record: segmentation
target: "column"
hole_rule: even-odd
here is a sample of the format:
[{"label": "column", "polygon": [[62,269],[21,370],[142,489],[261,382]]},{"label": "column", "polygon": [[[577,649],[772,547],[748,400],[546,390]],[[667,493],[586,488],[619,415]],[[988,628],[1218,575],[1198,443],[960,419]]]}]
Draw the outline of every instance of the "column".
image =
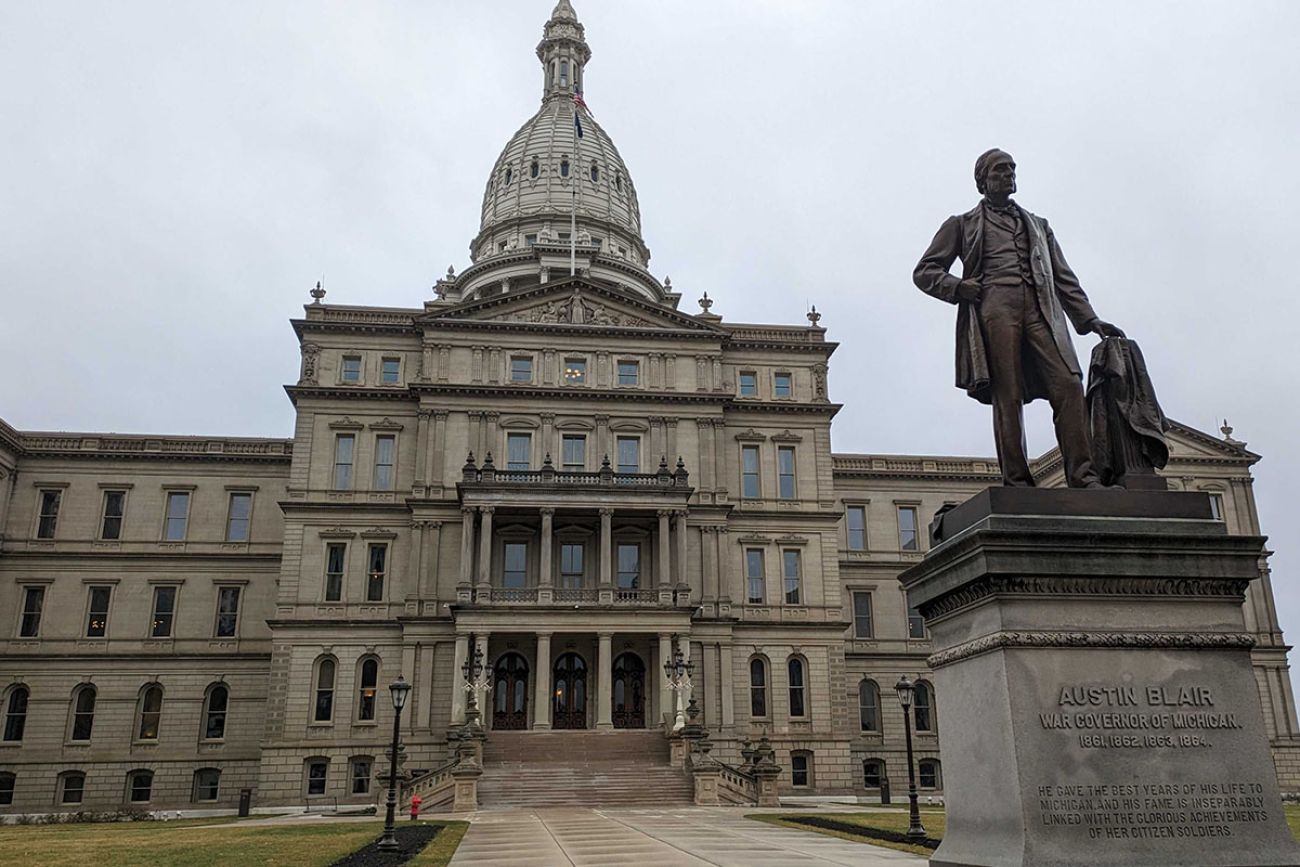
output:
[{"label": "column", "polygon": [[556,509],[548,507],[540,508],[541,515],[541,536],[540,540],[539,589],[550,589],[553,585],[553,517]]},{"label": "column", "polygon": [[666,725],[671,729],[675,709],[673,705],[673,692],[669,684],[668,676],[663,666],[672,660],[671,637],[669,633],[658,633],[658,657],[657,676],[660,680],[659,701],[659,715],[661,720],[667,717]]},{"label": "column", "polygon": [[720,646],[720,675],[721,723],[724,729],[732,727],[734,723],[734,692],[733,649],[731,644],[723,642]]},{"label": "column", "polygon": [[657,511],[658,523],[658,547],[657,566],[658,586],[662,588],[671,586],[670,562],[672,555],[670,532],[670,518],[673,514],[671,510],[662,509]]},{"label": "column", "polygon": [[451,678],[451,725],[463,725],[465,721],[465,694],[463,674],[464,665],[468,655],[468,635],[464,633],[458,633],[456,637],[453,667]]},{"label": "column", "polygon": [[481,590],[489,588],[491,584],[492,526],[494,507],[490,506],[480,506],[481,521],[479,535],[480,548],[479,553],[478,578],[478,585]]},{"label": "column", "polygon": [[600,538],[599,583],[608,586],[612,584],[612,509],[600,509],[600,516],[601,521]]},{"label": "column", "polygon": [[[733,597],[733,593],[737,588],[733,586],[736,579],[733,575],[732,563],[733,559],[729,537],[729,527],[723,526],[718,528],[717,536],[719,573],[718,579],[719,601],[728,610],[733,598],[745,600],[746,589],[742,586]],[[728,613],[720,609],[720,614]]]},{"label": "column", "polygon": [[473,567],[475,523],[475,509],[471,507],[461,507],[462,527],[460,565],[460,584],[468,586],[473,584]]},{"label": "column", "polygon": [[423,550],[425,563],[419,579],[421,606],[436,613],[438,594],[438,567],[441,551],[441,533],[442,521],[429,521]]},{"label": "column", "polygon": [[417,415],[418,419],[417,428],[416,462],[414,480],[417,496],[424,496],[427,477],[427,467],[429,447],[429,432],[430,410],[419,409]]},{"label": "column", "polygon": [[603,455],[610,454],[612,445],[609,435],[609,415],[595,415],[596,431],[594,444],[597,451],[594,458],[594,465],[598,466]]},{"label": "column", "polygon": [[688,585],[687,546],[688,541],[687,534],[687,510],[680,510],[675,513],[676,533],[677,560],[675,569],[676,583],[680,585]]},{"label": "column", "polygon": [[612,721],[612,633],[602,631],[598,636],[598,670],[597,713],[596,730],[609,730],[613,728]]},{"label": "column", "polygon": [[485,448],[488,453],[498,452],[493,456],[499,459],[498,465],[504,469],[506,455],[502,452],[503,446],[499,441],[498,423],[500,412],[490,411],[485,413],[487,424],[487,436]]},{"label": "column", "polygon": [[555,413],[541,413],[542,428],[540,445],[541,453],[540,458],[550,453],[554,464],[561,464],[562,456],[559,450],[561,446],[554,438],[554,431]]},{"label": "column", "polygon": [[[441,488],[443,481],[443,465],[445,458],[446,422],[448,414],[446,410],[434,410],[433,415],[433,431],[431,441],[431,447],[426,462],[426,471],[428,483],[431,487]],[[461,461],[464,457],[457,456]]]},{"label": "column", "polygon": [[718,563],[716,541],[718,528],[711,526],[702,526],[700,536],[702,552],[702,598],[706,605],[715,601],[717,597],[717,587]]},{"label": "column", "polygon": [[535,666],[534,709],[533,729],[544,730],[551,728],[550,711],[552,703],[551,690],[551,677],[552,669],[551,658],[551,633],[537,633],[537,640]]},{"label": "column", "polygon": [[431,381],[434,369],[434,359],[435,345],[428,344],[423,346],[422,351],[422,359],[419,380],[423,382]]},{"label": "column", "polygon": [[408,711],[405,716],[402,726],[409,736],[420,722],[417,710],[422,700],[423,686],[418,675],[416,657],[417,648],[414,643],[403,644],[401,651],[401,668],[399,673],[409,676],[412,689],[407,702]]}]

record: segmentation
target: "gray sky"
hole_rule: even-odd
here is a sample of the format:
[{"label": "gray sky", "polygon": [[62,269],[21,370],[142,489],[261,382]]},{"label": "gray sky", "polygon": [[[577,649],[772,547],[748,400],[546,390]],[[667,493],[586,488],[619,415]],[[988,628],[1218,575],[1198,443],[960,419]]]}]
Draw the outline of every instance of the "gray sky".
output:
[{"label": "gray sky", "polygon": [[[594,53],[586,78],[588,104],[621,150],[637,185],[653,269],[693,302],[706,289],[727,319],[800,323],[811,301],[840,347],[831,370],[832,398],[847,404],[834,425],[838,451],[991,454],[989,412],[952,387],[953,310],[912,288],[910,270],[943,218],[976,202],[970,169],[977,154],[995,144],[1018,158],[1021,204],[1049,219],[1099,313],[1140,341],[1167,414],[1212,433],[1225,416],[1262,460],[1256,487],[1284,629],[1300,638],[1300,592],[1296,591],[1300,415],[1286,361],[1300,334],[1300,290],[1289,258],[1300,245],[1300,4],[1292,2],[866,2],[862,0],[574,0]],[[279,385],[297,377],[297,347],[288,323],[322,274],[332,303],[419,306],[448,264],[465,267],[485,181],[500,147],[539,104],[540,78],[533,53],[552,0],[381,3],[7,2],[0,4],[0,349],[0,415],[19,428],[290,436],[291,408]],[[1030,408],[1033,453],[1051,445],[1049,410],[1041,401]]]}]

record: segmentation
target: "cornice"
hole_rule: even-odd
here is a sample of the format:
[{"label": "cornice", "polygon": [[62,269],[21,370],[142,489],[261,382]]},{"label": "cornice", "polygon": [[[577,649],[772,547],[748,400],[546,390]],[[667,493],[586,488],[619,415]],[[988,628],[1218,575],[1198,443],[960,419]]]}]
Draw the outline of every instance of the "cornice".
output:
[{"label": "cornice", "polygon": [[192,461],[238,463],[291,463],[293,450],[293,439],[217,438],[53,432],[23,432],[18,434],[21,453],[24,457],[103,460]]},{"label": "cornice", "polygon": [[731,392],[647,391],[614,388],[526,386],[514,384],[494,384],[486,383],[464,384],[416,382],[410,384],[410,390],[415,394],[477,396],[494,398],[511,397],[601,401],[616,401],[628,403],[640,400],[661,403],[724,404],[732,398]]},{"label": "cornice", "polygon": [[310,398],[358,400],[409,401],[414,399],[415,383],[405,388],[396,387],[375,388],[352,386],[321,386],[285,385],[284,388],[291,401],[296,405],[298,399],[303,397]]}]

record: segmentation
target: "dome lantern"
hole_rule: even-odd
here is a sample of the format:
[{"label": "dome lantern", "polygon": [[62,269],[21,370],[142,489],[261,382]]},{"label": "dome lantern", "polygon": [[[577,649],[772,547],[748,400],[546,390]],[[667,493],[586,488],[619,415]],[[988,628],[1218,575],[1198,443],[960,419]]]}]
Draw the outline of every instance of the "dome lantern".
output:
[{"label": "dome lantern", "polygon": [[544,28],[544,35],[536,50],[537,55],[543,66],[543,99],[562,97],[572,98],[576,94],[581,93],[585,66],[591,56],[591,51],[585,40],[584,28],[568,0],[560,0]]}]

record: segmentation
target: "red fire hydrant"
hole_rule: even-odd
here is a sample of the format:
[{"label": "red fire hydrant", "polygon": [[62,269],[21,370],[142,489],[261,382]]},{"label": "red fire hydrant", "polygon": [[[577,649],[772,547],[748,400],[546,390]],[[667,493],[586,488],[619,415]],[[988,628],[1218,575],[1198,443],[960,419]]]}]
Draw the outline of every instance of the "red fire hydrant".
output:
[{"label": "red fire hydrant", "polygon": [[419,811],[422,801],[419,795],[417,793],[411,797],[410,818],[413,821],[417,820],[419,816]]}]

